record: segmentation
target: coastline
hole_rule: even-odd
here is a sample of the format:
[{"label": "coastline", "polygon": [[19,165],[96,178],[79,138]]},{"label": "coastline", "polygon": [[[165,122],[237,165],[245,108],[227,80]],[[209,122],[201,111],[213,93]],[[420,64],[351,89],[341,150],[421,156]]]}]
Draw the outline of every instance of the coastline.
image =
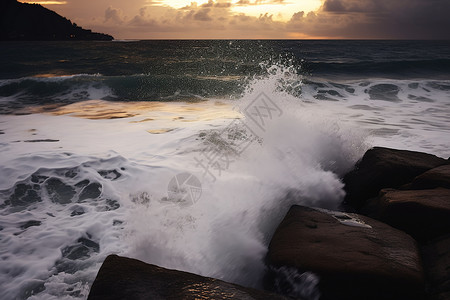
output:
[{"label": "coastline", "polygon": [[[443,299],[450,291],[445,283],[450,279],[448,274],[439,269],[441,264],[450,261],[450,250],[444,246],[450,243],[450,160],[424,153],[376,147],[367,151],[363,158],[356,164],[355,168],[344,176],[347,193],[347,210],[335,212],[293,205],[274,234],[268,249],[265,291],[251,299],[273,299],[277,297],[266,293],[275,292],[282,297],[301,299]],[[161,281],[157,279],[158,268],[139,262],[140,267],[134,269],[130,266],[138,262],[112,255],[107,258],[94,282],[88,300],[150,297],[174,299],[181,294],[183,299],[248,299],[246,295],[239,294],[226,295],[233,289],[229,284],[219,295],[215,286],[205,286],[201,289],[189,289],[193,285],[201,285],[195,275],[173,270],[164,270],[172,275],[171,280]],[[375,196],[355,196],[355,189],[364,184],[368,190],[376,190]],[[406,198],[401,198],[401,193],[410,193]],[[130,275],[124,276],[123,268],[127,269]],[[125,278],[140,278],[140,280],[125,280]],[[424,192],[429,193],[427,197],[419,196]],[[182,294],[176,291],[190,291]]]}]

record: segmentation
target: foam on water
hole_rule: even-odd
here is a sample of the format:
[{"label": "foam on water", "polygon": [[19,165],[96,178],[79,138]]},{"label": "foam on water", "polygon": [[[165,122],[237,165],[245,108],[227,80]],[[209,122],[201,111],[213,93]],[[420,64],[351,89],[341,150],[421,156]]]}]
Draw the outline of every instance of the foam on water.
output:
[{"label": "foam on water", "polygon": [[[290,67],[270,66],[266,75],[252,80],[240,100],[232,102],[214,101],[196,103],[110,104],[98,101],[70,105],[46,114],[2,117],[0,141],[0,212],[1,216],[0,227],[0,288],[5,298],[58,299],[86,298],[89,287],[104,258],[111,253],[125,255],[165,267],[188,271],[260,288],[265,271],[264,259],[269,241],[276,227],[292,204],[300,204],[336,210],[344,195],[340,178],[372,144],[417,150],[423,150],[446,157],[450,146],[448,121],[449,117],[448,90],[442,89],[442,94],[426,91],[424,86],[420,93],[434,101],[421,101],[396,94],[399,101],[375,100],[365,91],[372,83],[363,87],[363,82],[327,83],[326,88],[346,95],[338,101],[317,101],[318,84],[308,83]],[[187,171],[200,179],[202,186],[201,198],[191,206],[169,201],[167,187],[173,176]],[[212,146],[219,152],[226,169],[210,168],[215,179],[197,163]],[[264,127],[258,126],[251,114],[261,94],[274,113],[265,119]],[[314,300],[318,293],[309,285],[301,290]],[[317,279],[308,275],[296,274],[294,279],[305,278],[315,286]],[[395,82],[403,90],[411,85],[406,82]]]}]

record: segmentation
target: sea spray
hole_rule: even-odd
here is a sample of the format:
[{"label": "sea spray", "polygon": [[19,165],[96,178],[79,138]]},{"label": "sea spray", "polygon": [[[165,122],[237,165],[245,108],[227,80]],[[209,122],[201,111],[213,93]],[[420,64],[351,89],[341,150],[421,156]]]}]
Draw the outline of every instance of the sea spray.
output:
[{"label": "sea spray", "polygon": [[255,78],[237,104],[240,110],[245,110],[262,92],[283,111],[277,118],[267,119],[266,129],[257,131],[245,114],[241,121],[241,130],[249,130],[246,135],[252,139],[248,148],[237,156],[237,151],[230,151],[223,139],[213,138],[224,128],[207,130],[202,136],[206,139],[199,139],[198,150],[189,155],[183,152],[184,159],[194,158],[204,147],[204,141],[217,143],[218,151],[225,151],[231,160],[226,169],[216,173],[213,181],[192,161],[190,170],[178,170],[192,172],[202,179],[202,198],[192,206],[184,207],[156,199],[145,206],[138,204],[131,210],[126,225],[128,231],[125,242],[131,248],[124,254],[165,267],[184,270],[249,286],[261,287],[265,269],[264,259],[269,241],[276,227],[292,204],[299,204],[337,209],[344,195],[339,175],[349,169],[366,148],[361,135],[353,129],[337,124],[336,120],[317,118],[315,108],[309,108],[299,99],[283,88],[285,84],[301,87],[301,78],[294,73],[292,68],[285,69],[281,66],[271,66],[267,77]]},{"label": "sea spray", "polygon": [[[332,116],[323,117],[323,107],[317,104],[309,105],[283,87],[287,84],[301,88],[301,77],[281,66],[272,66],[266,76],[255,78],[240,99],[233,103],[241,112],[262,92],[283,112],[268,123],[265,132],[248,132],[251,121],[243,112],[229,139],[248,137],[249,147],[239,154],[231,152],[229,168],[217,175],[215,181],[203,176],[204,172],[194,160],[205,148],[205,142],[222,142],[214,137],[236,119],[230,119],[231,114],[217,114],[215,104],[177,104],[184,109],[174,110],[163,105],[151,106],[151,122],[144,112],[131,119],[89,120],[65,116],[33,115],[7,118],[6,133],[2,159],[2,214],[5,218],[0,233],[4,245],[2,289],[11,297],[58,298],[86,298],[87,290],[104,258],[111,253],[121,254],[166,267],[188,271],[260,288],[266,269],[264,262],[268,244],[275,229],[291,205],[298,204],[335,208],[343,197],[342,184],[338,177],[363,153],[363,140],[351,126],[342,124]],[[202,197],[190,207],[167,201],[169,182],[177,173],[190,172],[202,181]],[[11,197],[23,198],[32,191],[38,193],[41,200],[28,206],[11,206]],[[212,111],[211,115],[192,120],[186,113],[192,111],[200,113]],[[55,204],[58,193],[67,191],[72,196]],[[19,230],[26,220],[42,224]],[[91,191],[102,190],[87,197],[84,191],[91,184]],[[154,135],[155,128],[174,128]],[[46,176],[33,183],[33,175]],[[21,261],[32,262],[23,267]],[[24,142],[33,139],[40,142]],[[51,139],[57,142],[41,142]]]},{"label": "sea spray", "polygon": [[297,268],[283,266],[278,268],[270,267],[269,271],[273,279],[273,290],[278,293],[282,294],[294,299],[319,300],[321,295],[318,285],[320,280],[319,276],[311,272],[300,272]]},{"label": "sea spray", "polygon": [[[128,43],[110,43],[94,48],[91,43],[42,43],[38,52],[32,44],[5,44],[0,50],[13,54],[4,56],[0,82],[0,209],[0,290],[4,299],[84,299],[106,255],[113,253],[135,257],[149,262],[259,287],[262,275],[266,272],[263,261],[270,238],[291,204],[336,208],[342,197],[340,177],[372,145],[422,151],[448,158],[450,120],[447,42],[389,42],[369,41],[365,42],[337,41],[143,41]],[[202,197],[192,205],[183,207],[168,200],[168,185],[176,175],[187,171],[202,181]],[[222,148],[228,150],[230,160],[227,169],[214,173],[216,180],[208,177],[196,159],[222,136],[228,136]],[[275,109],[273,119],[266,118],[265,132],[258,131],[248,113],[259,96]],[[314,78],[289,61],[292,57],[305,61]],[[282,64],[276,61],[279,52],[288,52]],[[392,55],[392,49],[401,49],[402,56]],[[56,57],[71,57],[70,61],[60,62]],[[248,141],[245,149],[239,148],[240,141]]]}]

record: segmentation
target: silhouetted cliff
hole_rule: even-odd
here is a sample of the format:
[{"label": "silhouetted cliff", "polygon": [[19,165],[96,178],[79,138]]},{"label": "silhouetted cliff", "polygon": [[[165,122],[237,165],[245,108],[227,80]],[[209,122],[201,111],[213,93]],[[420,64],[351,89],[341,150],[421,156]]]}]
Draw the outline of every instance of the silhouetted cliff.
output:
[{"label": "silhouetted cliff", "polygon": [[38,4],[31,4],[21,3],[15,0],[0,0],[0,40],[113,40],[112,36],[105,34],[93,32],[82,28],[73,23],[69,20],[59,15],[55,12],[43,7]]}]

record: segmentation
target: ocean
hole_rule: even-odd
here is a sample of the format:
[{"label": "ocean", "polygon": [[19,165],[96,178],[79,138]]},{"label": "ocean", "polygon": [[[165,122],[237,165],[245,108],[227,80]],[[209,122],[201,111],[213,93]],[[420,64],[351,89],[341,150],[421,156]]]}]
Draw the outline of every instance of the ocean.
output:
[{"label": "ocean", "polygon": [[287,41],[225,40],[185,41],[46,42],[1,42],[0,50],[0,299],[85,299],[103,260],[112,253],[135,258],[164,267],[191,272],[261,289],[266,268],[264,260],[272,234],[292,204],[297,204],[338,210],[344,197],[342,177],[370,147],[379,146],[428,152],[445,158],[450,157],[450,41],[371,41],[329,40]]}]

